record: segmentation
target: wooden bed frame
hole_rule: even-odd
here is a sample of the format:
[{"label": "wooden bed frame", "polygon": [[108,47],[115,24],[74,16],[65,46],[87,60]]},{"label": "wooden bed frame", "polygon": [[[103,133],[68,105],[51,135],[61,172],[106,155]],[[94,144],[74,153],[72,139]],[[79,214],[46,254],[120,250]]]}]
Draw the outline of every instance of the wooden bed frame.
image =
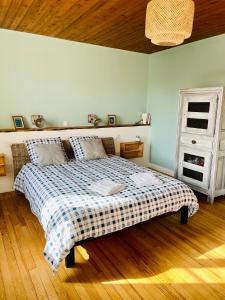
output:
[{"label": "wooden bed frame", "polygon": [[[21,169],[26,163],[30,162],[29,156],[25,146],[23,142],[18,144],[12,144],[11,147],[14,169],[14,178],[15,178]],[[75,253],[74,248],[86,242],[97,239],[95,238],[91,238],[77,242],[75,246],[71,249],[70,252],[65,259],[65,264],[67,268],[71,268],[74,267],[75,263]],[[106,153],[109,154],[115,155],[115,148],[114,139],[110,137],[105,137],[107,138],[102,138],[102,140]],[[74,154],[72,148],[68,140],[63,140],[63,144],[67,155],[69,159],[70,159],[74,158]],[[181,217],[181,221],[180,219],[181,224],[187,224],[188,222],[188,206],[185,206],[180,209]]]}]

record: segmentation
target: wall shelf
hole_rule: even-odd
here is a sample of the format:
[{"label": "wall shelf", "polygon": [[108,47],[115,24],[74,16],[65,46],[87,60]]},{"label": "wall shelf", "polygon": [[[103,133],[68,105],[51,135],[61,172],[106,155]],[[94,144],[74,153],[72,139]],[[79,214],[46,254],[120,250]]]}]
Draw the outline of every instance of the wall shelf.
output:
[{"label": "wall shelf", "polygon": [[111,128],[128,127],[137,127],[146,126],[150,126],[149,124],[145,125],[127,124],[120,124],[122,125],[111,126],[107,126],[107,125],[95,127],[91,126],[82,126],[64,127],[55,127],[37,128],[33,128],[15,129],[0,129],[0,133],[5,132],[21,132],[38,131],[50,131],[65,130],[82,129],[90,129],[107,128]]}]

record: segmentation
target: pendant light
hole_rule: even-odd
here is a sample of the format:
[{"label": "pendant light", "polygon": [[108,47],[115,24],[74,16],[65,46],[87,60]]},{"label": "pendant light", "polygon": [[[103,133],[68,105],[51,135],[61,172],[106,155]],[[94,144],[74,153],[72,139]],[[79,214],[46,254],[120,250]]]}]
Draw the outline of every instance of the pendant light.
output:
[{"label": "pendant light", "polygon": [[175,46],[183,43],[185,39],[189,38],[192,33],[195,5],[193,0],[153,0],[148,3],[147,7],[146,18],[146,24],[145,33],[147,38],[151,39],[151,43],[161,46]]}]

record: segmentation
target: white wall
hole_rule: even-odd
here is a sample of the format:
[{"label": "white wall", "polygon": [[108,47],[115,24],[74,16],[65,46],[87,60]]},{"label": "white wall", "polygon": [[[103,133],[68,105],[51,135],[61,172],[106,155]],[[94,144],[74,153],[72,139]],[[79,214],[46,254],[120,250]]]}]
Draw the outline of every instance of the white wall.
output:
[{"label": "white wall", "polygon": [[115,140],[116,148],[116,152],[119,153],[119,143],[125,141],[134,141],[136,136],[139,135],[144,143],[144,156],[145,157],[133,160],[140,164],[148,166],[150,156],[149,127],[141,126],[139,127],[123,127],[109,128],[87,129],[80,129],[57,131],[39,131],[22,132],[0,133],[0,152],[6,154],[7,176],[3,177],[0,177],[0,193],[12,191],[13,183],[13,167],[11,149],[11,144],[16,143],[20,143],[28,139],[44,137],[61,137],[66,140],[69,137],[75,135],[79,136],[84,135],[97,135],[101,137],[113,137]]}]

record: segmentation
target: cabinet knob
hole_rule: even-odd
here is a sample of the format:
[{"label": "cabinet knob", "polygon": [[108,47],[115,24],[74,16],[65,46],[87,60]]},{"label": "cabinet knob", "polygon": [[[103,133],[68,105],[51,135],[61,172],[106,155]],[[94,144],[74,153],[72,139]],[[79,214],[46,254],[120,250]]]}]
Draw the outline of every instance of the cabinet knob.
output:
[{"label": "cabinet knob", "polygon": [[196,140],[192,140],[192,144],[196,144],[197,143]]}]

